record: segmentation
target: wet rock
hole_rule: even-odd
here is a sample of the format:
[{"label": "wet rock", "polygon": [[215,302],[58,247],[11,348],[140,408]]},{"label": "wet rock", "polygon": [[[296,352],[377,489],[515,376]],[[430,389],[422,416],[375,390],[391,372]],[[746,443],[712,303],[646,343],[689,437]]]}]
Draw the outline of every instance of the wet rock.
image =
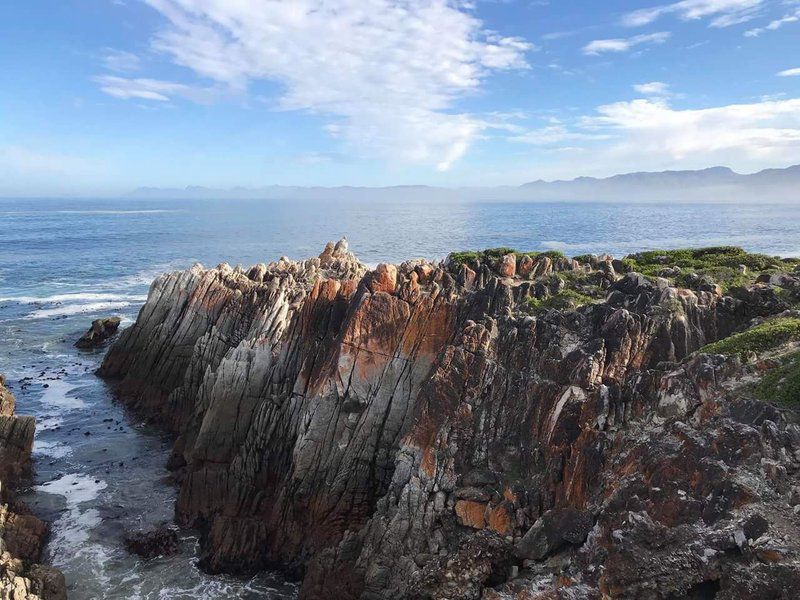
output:
[{"label": "wet rock", "polygon": [[90,329],[80,337],[74,344],[76,348],[88,349],[100,347],[102,345],[117,332],[121,321],[120,317],[109,317],[93,320]]},{"label": "wet rock", "polygon": [[176,529],[166,525],[162,525],[150,531],[142,532],[134,532],[125,536],[125,545],[128,551],[148,560],[159,556],[170,556],[178,553],[178,534]]},{"label": "wet rock", "polygon": [[34,434],[34,417],[19,417],[14,415],[15,398],[5,386],[5,379],[0,375],[0,468],[0,597],[12,600],[66,600],[66,586],[63,574],[53,568],[38,564],[47,534],[47,525],[29,512],[26,506],[14,498],[13,485],[16,479],[28,470]]}]

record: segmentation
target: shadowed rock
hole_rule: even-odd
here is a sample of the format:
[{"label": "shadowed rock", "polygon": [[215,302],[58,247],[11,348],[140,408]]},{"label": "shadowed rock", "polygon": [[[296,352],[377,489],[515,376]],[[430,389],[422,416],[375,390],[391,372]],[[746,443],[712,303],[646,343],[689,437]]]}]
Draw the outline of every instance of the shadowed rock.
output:
[{"label": "shadowed rock", "polygon": [[125,537],[125,545],[128,551],[148,560],[159,556],[170,556],[178,552],[178,535],[176,529],[163,525],[150,531],[142,532],[136,532],[129,534]]},{"label": "shadowed rock", "polygon": [[76,348],[87,349],[96,348],[102,345],[117,332],[121,321],[120,317],[109,317],[94,320],[89,330],[80,337],[74,344]]},{"label": "shadowed rock", "polygon": [[16,500],[11,490],[13,483],[29,470],[35,423],[33,417],[18,417],[14,415],[15,398],[5,386],[5,379],[0,375],[0,597],[12,600],[66,600],[66,587],[63,575],[56,569],[38,564],[47,533],[47,525],[30,513],[25,505]]}]

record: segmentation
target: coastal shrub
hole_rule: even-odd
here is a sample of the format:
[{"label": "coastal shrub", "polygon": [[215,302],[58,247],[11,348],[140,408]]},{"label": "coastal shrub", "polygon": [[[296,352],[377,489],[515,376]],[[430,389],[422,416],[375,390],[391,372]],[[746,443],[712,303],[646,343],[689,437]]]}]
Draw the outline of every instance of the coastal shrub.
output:
[{"label": "coastal shrub", "polygon": [[744,356],[750,352],[758,353],[775,348],[785,343],[793,341],[800,341],[800,318],[786,317],[771,320],[703,347],[700,352],[712,354],[722,354],[730,356]]},{"label": "coastal shrub", "polygon": [[595,300],[587,295],[571,289],[565,289],[556,294],[546,298],[530,298],[526,300],[526,306],[530,312],[542,312],[553,309],[558,310],[572,310],[584,305],[591,303]]},{"label": "coastal shrub", "polygon": [[514,254],[518,263],[525,255],[535,259],[542,256],[546,256],[554,260],[565,257],[562,252],[555,250],[551,250],[543,252],[521,252],[509,247],[500,247],[477,251],[464,251],[451,253],[448,257],[448,263],[455,266],[467,265],[471,268],[475,268],[479,263],[494,266],[507,254]]},{"label": "coastal shrub", "polygon": [[778,402],[786,404],[800,404],[800,352],[795,352],[784,359],[784,364],[766,373],[756,385],[753,391],[755,396],[761,400]]},{"label": "coastal shrub", "polygon": [[[667,267],[680,269],[680,273],[673,276],[676,284],[685,286],[690,283],[689,278],[692,274],[710,279],[719,284],[725,292],[729,288],[751,284],[759,273],[772,271],[791,270],[795,264],[794,260],[747,252],[741,248],[733,246],[721,246],[695,249],[653,250],[629,255],[622,260],[629,268],[646,276],[656,276]],[[740,270],[742,265],[747,268],[744,273]]]}]

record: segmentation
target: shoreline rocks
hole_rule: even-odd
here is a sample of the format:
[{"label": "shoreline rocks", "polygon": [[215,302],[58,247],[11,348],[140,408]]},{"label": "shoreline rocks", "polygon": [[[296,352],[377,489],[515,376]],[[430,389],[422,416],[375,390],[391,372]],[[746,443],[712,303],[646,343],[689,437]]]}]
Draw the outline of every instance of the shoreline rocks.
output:
[{"label": "shoreline rocks", "polygon": [[0,597],[12,600],[66,600],[66,587],[63,575],[56,569],[38,563],[47,533],[47,525],[30,513],[26,506],[14,498],[12,490],[14,484],[29,471],[35,424],[34,417],[14,416],[15,402],[13,395],[5,386],[5,379],[0,375]]},{"label": "shoreline rocks", "polygon": [[125,545],[128,551],[145,559],[151,559],[160,556],[170,556],[178,553],[178,534],[175,528],[166,525],[162,525],[152,530],[128,533],[125,538]]},{"label": "shoreline rocks", "polygon": [[121,322],[120,317],[108,317],[94,320],[88,330],[75,342],[74,346],[83,349],[91,349],[100,347],[110,338],[115,335]]},{"label": "shoreline rocks", "polygon": [[793,300],[767,280],[754,284],[733,297],[712,286],[679,287],[674,279],[646,277],[611,257],[518,256],[508,250],[461,254],[444,262],[412,261],[368,269],[342,244],[329,244],[318,258],[242,268],[198,266],[157,278],[135,324],[120,334],[99,369],[128,405],[177,434],[170,465],[181,482],[175,519],[202,530],[203,564],[207,570],[245,573],[279,564],[302,575],[301,598],[674,598],[714,591],[718,598],[777,598],[800,582],[798,520],[788,499],[800,481],[800,431],[794,413],[753,398],[748,387],[766,373],[771,363],[697,352],[706,345],[748,328],[754,316],[770,319]]}]

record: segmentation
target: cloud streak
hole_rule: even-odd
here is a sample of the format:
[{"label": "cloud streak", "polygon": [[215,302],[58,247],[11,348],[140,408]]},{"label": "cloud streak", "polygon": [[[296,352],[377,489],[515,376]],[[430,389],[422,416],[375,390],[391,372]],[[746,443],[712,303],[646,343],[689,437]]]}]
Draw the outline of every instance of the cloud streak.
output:
[{"label": "cloud streak", "polygon": [[778,19],[773,20],[763,27],[755,28],[749,30],[745,32],[745,37],[757,37],[764,33],[777,30],[788,24],[800,21],[800,8]]},{"label": "cloud streak", "polygon": [[[485,125],[469,114],[452,112],[458,100],[477,91],[492,72],[527,68],[525,54],[534,47],[522,39],[491,32],[469,11],[469,3],[444,0],[265,0],[261,2],[221,2],[213,0],[145,0],[168,21],[151,44],[156,51],[168,55],[172,61],[231,90],[244,93],[254,82],[267,81],[281,85],[275,108],[282,110],[302,110],[332,118],[326,130],[362,155],[413,163],[433,164],[445,171],[464,154]],[[117,97],[162,101],[172,96],[189,94],[183,84],[144,79],[126,80],[106,76],[98,79],[105,92]]]},{"label": "cloud streak", "polygon": [[594,56],[606,53],[620,53],[629,51],[637,46],[645,44],[662,44],[668,40],[672,35],[668,32],[658,32],[656,33],[639,35],[627,38],[622,38],[595,40],[584,46],[583,51],[584,55]]},{"label": "cloud streak", "polygon": [[764,4],[765,0],[683,0],[679,2],[641,9],[626,14],[623,18],[623,24],[632,27],[637,27],[650,24],[665,16],[675,15],[684,20],[698,20],[711,17],[710,27],[723,28],[748,21],[756,17]]}]

